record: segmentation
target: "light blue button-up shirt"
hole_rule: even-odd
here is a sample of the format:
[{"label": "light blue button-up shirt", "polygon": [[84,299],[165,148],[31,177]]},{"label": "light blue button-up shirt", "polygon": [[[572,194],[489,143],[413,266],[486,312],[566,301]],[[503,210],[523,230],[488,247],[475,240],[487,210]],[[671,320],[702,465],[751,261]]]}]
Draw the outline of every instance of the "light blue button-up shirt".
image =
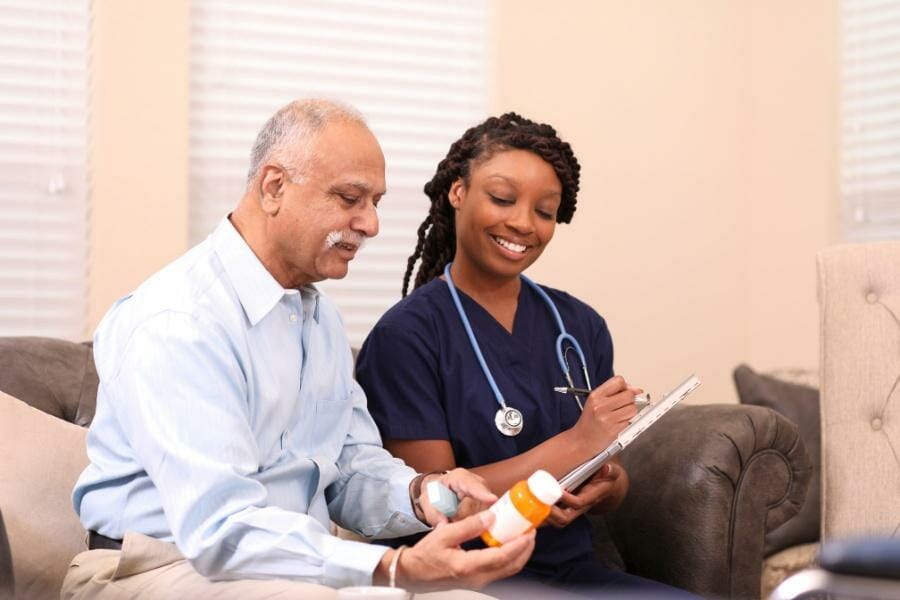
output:
[{"label": "light blue button-up shirt", "polygon": [[330,519],[367,537],[392,537],[426,530],[414,516],[407,489],[415,472],[383,450],[362,391],[352,377],[352,357],[340,317],[333,303],[311,286],[298,290],[283,290],[226,218],[212,236],[155,275],[112,307],[95,332],[94,355],[100,379],[96,414],[88,435],[89,465],[76,484],[72,500],[84,526],[114,539],[132,531],[175,543],[200,573],[216,579],[279,578],[307,580],[334,586],[368,584],[385,547],[338,539],[329,533]]}]

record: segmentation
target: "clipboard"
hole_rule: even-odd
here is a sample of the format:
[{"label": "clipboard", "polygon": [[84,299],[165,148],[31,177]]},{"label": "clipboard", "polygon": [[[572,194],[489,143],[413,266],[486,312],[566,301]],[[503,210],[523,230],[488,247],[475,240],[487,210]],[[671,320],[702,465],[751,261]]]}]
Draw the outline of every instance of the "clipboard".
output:
[{"label": "clipboard", "polygon": [[603,464],[626,448],[629,444],[700,385],[700,380],[693,374],[674,389],[666,394],[661,400],[646,407],[637,414],[634,419],[617,437],[606,449],[566,474],[559,482],[563,489],[570,492],[577,488],[591,477]]}]

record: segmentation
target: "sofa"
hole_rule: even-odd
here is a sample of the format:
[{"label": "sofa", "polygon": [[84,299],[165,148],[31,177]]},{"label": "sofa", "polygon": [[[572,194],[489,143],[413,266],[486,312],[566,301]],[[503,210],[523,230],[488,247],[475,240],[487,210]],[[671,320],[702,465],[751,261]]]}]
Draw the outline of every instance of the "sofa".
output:
[{"label": "sofa", "polygon": [[[678,406],[621,455],[631,479],[631,489],[623,506],[613,514],[592,517],[596,550],[606,564],[677,586],[707,597],[758,598],[766,535],[796,514],[804,501],[811,474],[810,459],[793,423],[766,407],[721,404]],[[85,547],[85,534],[70,504],[71,487],[86,464],[85,431],[93,416],[98,382],[90,344],[43,338],[0,338],[0,533],[0,592],[18,598],[56,598],[70,558]]]}]

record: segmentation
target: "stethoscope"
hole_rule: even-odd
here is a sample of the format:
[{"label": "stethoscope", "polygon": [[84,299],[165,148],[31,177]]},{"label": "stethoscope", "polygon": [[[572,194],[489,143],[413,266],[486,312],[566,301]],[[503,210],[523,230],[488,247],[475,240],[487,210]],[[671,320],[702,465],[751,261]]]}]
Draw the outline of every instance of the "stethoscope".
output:
[{"label": "stethoscope", "polygon": [[[507,405],[484,358],[460,299],[450,272],[452,262],[445,266],[444,275],[453,300],[475,355],[500,407],[495,415],[495,425],[502,434],[508,436],[517,436],[522,430],[524,425],[521,411]],[[587,361],[578,341],[567,332],[557,308],[547,293],[526,276],[520,275],[521,279],[541,297],[551,312],[560,332],[555,343],[557,358],[561,369],[570,388],[575,388],[568,360],[568,352],[573,349],[580,362],[587,389],[592,389],[587,368]],[[580,410],[584,410],[582,402],[576,393],[575,398]],[[563,349],[564,342],[569,342],[568,348]]]}]

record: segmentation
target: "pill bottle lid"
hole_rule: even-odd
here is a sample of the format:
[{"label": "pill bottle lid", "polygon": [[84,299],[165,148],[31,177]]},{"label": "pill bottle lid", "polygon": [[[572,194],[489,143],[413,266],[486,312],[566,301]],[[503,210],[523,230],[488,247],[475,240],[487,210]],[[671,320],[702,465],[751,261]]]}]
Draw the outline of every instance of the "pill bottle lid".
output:
[{"label": "pill bottle lid", "polygon": [[546,471],[542,470],[538,470],[529,477],[527,481],[528,488],[535,497],[541,502],[548,505],[552,505],[556,503],[562,495],[562,488],[554,477]]}]

